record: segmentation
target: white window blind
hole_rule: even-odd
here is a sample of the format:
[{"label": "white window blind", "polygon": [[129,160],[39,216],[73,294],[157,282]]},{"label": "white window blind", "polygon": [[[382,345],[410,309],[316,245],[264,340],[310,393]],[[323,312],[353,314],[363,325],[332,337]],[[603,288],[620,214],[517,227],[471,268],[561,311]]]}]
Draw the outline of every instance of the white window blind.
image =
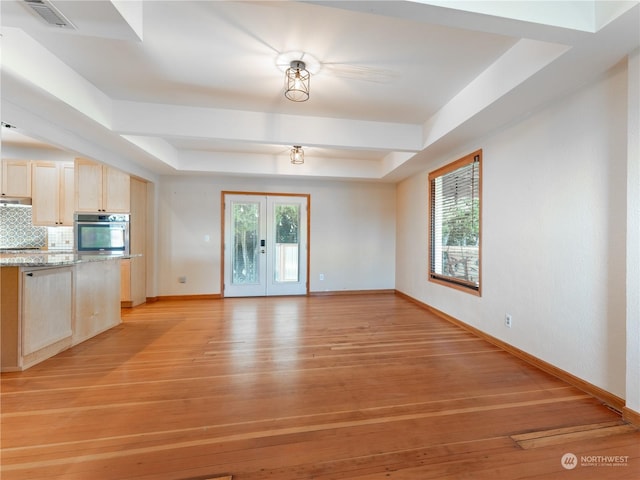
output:
[{"label": "white window blind", "polygon": [[482,151],[477,151],[429,174],[430,190],[430,267],[429,276],[431,280],[480,293],[480,247],[481,243],[480,228],[481,161]]}]

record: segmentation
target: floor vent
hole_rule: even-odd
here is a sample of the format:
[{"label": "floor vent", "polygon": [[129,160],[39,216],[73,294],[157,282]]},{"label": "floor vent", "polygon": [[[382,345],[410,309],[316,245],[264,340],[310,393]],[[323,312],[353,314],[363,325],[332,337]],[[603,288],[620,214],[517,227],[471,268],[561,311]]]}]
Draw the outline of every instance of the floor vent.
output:
[{"label": "floor vent", "polygon": [[510,436],[523,450],[544,447],[551,445],[559,445],[575,441],[604,437],[637,431],[637,428],[632,425],[619,421],[606,422],[594,424],[584,425],[526,433]]},{"label": "floor vent", "polygon": [[28,9],[34,13],[48,24],[59,28],[72,29],[76,29],[76,27],[55,7],[49,2],[45,0],[22,0]]}]

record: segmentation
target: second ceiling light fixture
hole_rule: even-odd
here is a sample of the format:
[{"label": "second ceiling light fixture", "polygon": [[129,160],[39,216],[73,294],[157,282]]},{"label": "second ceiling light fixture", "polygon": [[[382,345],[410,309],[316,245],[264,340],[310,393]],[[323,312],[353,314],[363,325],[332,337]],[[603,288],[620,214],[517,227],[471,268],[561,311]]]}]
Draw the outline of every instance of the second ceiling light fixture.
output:
[{"label": "second ceiling light fixture", "polygon": [[294,146],[291,150],[290,155],[291,163],[294,164],[303,164],[304,162],[304,151],[301,146]]}]

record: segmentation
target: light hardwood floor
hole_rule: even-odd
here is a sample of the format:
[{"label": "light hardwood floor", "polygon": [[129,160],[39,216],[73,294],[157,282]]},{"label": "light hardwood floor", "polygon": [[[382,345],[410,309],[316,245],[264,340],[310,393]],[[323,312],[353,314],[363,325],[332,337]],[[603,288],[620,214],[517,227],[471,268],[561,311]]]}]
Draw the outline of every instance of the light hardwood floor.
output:
[{"label": "light hardwood floor", "polygon": [[[175,480],[233,475],[233,480],[374,479],[640,479],[640,433],[592,397],[502,351],[394,294],[370,295],[177,301],[163,301],[123,311],[123,324],[24,372],[1,375],[2,479],[93,480]],[[565,453],[575,453],[577,467],[569,471],[560,464]],[[602,456],[620,456],[617,466],[604,466]]]}]

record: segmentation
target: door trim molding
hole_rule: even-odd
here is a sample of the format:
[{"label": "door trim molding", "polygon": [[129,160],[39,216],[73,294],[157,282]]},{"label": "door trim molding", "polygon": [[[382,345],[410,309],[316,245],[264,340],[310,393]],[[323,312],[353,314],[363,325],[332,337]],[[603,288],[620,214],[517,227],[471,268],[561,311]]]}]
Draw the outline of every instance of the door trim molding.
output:
[{"label": "door trim molding", "polygon": [[220,298],[225,298],[225,211],[226,195],[233,195],[263,196],[268,197],[301,197],[306,198],[307,211],[306,234],[307,243],[306,248],[306,261],[307,263],[305,285],[306,283],[306,291],[305,295],[309,296],[310,288],[310,248],[311,242],[310,233],[311,215],[310,217],[311,201],[311,195],[302,193],[286,193],[268,192],[246,191],[241,191],[221,190],[221,213],[220,218],[221,224],[220,233],[221,231],[220,272],[220,283],[221,289]]}]

